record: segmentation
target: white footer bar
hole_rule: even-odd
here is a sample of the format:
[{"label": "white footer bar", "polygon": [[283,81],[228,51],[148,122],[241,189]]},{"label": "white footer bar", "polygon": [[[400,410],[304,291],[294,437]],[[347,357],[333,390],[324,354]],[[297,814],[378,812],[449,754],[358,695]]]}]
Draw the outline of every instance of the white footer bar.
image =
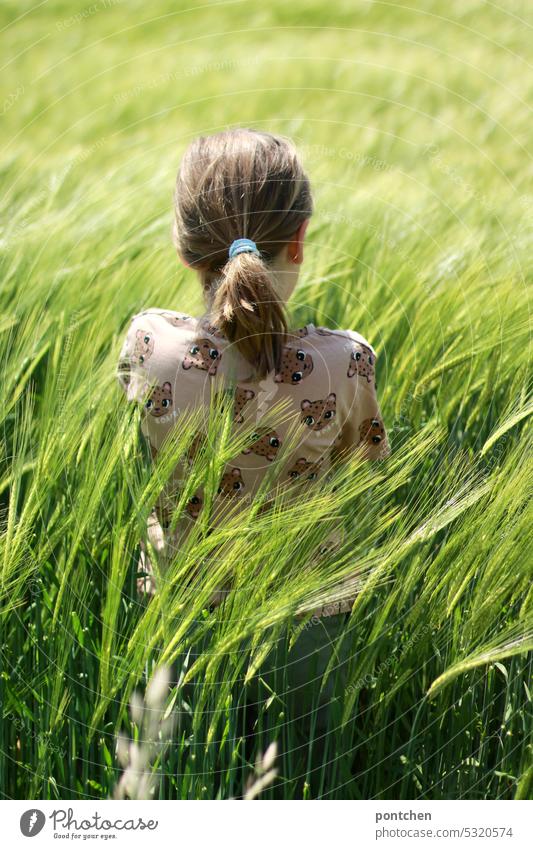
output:
[{"label": "white footer bar", "polygon": [[533,803],[524,801],[450,801],[420,802],[374,801],[258,801],[254,804],[213,801],[108,801],[34,802],[9,800],[1,802],[2,844],[7,847],[24,845],[34,847],[85,845],[128,847],[195,847],[265,849],[326,846],[341,839],[345,848],[364,849],[372,846],[395,847],[506,847],[524,849],[533,847]]}]

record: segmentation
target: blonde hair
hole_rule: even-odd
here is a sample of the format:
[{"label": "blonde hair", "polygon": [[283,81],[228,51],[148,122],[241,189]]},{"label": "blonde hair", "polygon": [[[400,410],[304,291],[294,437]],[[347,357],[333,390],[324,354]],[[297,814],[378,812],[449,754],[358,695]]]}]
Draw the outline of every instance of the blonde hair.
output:
[{"label": "blonde hair", "polygon": [[[263,377],[273,369],[278,369],[287,332],[287,319],[284,304],[275,292],[270,263],[291,240],[302,223],[311,216],[313,210],[310,185],[293,144],[289,139],[250,129],[235,129],[196,139],[186,151],[177,178],[175,200],[175,241],[179,253],[188,264],[200,272],[205,291],[210,295],[210,320],[254,367],[258,376]],[[246,252],[228,259],[228,248],[237,238],[248,238],[255,242],[261,254]]]}]

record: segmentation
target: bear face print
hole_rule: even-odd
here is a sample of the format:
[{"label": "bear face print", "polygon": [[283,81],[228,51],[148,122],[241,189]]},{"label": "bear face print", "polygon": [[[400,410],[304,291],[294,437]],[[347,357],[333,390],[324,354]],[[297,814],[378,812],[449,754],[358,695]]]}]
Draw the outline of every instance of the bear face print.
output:
[{"label": "bear face print", "polygon": [[373,354],[367,347],[360,343],[354,345],[353,349],[350,353],[350,357],[347,375],[350,378],[354,377],[356,374],[367,379],[368,384],[372,382],[375,373],[374,368],[375,359]]},{"label": "bear face print", "polygon": [[291,466],[288,472],[288,477],[294,480],[296,480],[301,477],[310,480],[315,480],[318,476],[321,461],[316,462],[310,461],[304,458],[300,458]]},{"label": "bear face print", "polygon": [[197,493],[190,498],[187,503],[186,508],[186,512],[190,518],[196,520],[200,513],[203,505],[203,501],[199,493]]},{"label": "bear face print", "polygon": [[140,329],[137,329],[132,359],[133,362],[142,365],[151,357],[154,349],[154,341],[151,333]]},{"label": "bear face print", "polygon": [[365,443],[369,445],[378,445],[385,437],[385,430],[382,421],[377,418],[363,420],[359,427],[360,443]]},{"label": "bear face print", "polygon": [[301,328],[297,328],[291,335],[301,338],[307,337],[309,332],[307,327],[305,326]]},{"label": "bear face print", "polygon": [[232,468],[224,473],[220,481],[220,483],[217,492],[226,496],[237,496],[241,494],[245,485],[241,474],[241,470],[237,468]]},{"label": "bear face print", "polygon": [[301,422],[314,431],[320,431],[331,424],[336,415],[336,393],[330,393],[324,401],[320,399],[315,401],[305,400],[301,402],[301,409],[303,413],[301,418]]},{"label": "bear face print", "polygon": [[255,397],[255,392],[252,390],[237,386],[235,391],[234,402],[234,421],[237,423],[241,423],[245,420],[242,411],[246,404]]},{"label": "bear face print", "polygon": [[150,396],[145,403],[146,410],[153,416],[157,418],[162,416],[169,412],[172,407],[172,388],[170,382],[166,381],[162,386],[157,385],[153,389]]},{"label": "bear face print", "polygon": [[251,446],[243,450],[243,454],[248,454],[253,453],[259,456],[266,457],[267,460],[272,461],[276,458],[279,449],[281,445],[281,441],[274,430],[252,434],[253,442]]},{"label": "bear face print", "polygon": [[182,365],[185,370],[187,370],[194,366],[199,369],[207,371],[209,375],[215,375],[222,356],[219,350],[206,338],[202,338],[195,341],[189,349],[188,353],[183,360]]},{"label": "bear face print", "polygon": [[311,355],[298,348],[288,346],[283,349],[281,366],[281,370],[275,375],[274,380],[279,383],[288,383],[295,385],[299,383],[313,371],[313,361]]}]

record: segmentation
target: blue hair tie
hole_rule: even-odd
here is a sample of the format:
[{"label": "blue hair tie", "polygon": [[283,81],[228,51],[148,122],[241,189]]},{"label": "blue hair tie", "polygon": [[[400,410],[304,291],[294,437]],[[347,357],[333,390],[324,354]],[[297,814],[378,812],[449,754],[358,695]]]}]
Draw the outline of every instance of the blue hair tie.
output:
[{"label": "blue hair tie", "polygon": [[228,251],[229,259],[233,259],[236,255],[247,252],[254,253],[260,256],[260,252],[258,249],[256,244],[253,240],[245,238],[240,238],[233,241]]}]

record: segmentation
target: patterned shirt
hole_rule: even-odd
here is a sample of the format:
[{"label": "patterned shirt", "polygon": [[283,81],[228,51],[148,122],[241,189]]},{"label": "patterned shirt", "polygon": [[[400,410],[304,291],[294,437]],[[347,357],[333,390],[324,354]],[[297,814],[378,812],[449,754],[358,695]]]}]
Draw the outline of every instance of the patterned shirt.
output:
[{"label": "patterned shirt", "polygon": [[[250,500],[273,464],[279,463],[275,481],[287,487],[317,480],[327,473],[335,452],[357,449],[368,459],[384,458],[390,450],[376,395],[375,373],[376,353],[368,341],[356,331],[332,330],[310,324],[289,334],[283,352],[280,369],[261,380],[254,379],[252,367],[218,331],[204,320],[170,310],[150,308],[132,317],[120,354],[117,377],[128,399],[141,405],[141,428],[155,459],[167,435],[179,422],[180,416],[200,407],[208,411],[212,391],[219,378],[232,388],[232,416],[235,429],[258,425],[246,448],[227,465],[221,477],[216,498],[221,505],[230,501],[233,509]],[[164,532],[172,510],[172,492],[178,491],[195,447],[195,439],[188,456],[178,465],[149,522],[149,538],[158,551],[172,551],[202,509],[203,495],[201,490],[193,494],[187,503],[182,520],[172,522],[172,535]],[[282,410],[278,418],[266,426],[260,423],[271,409]],[[214,506],[214,521],[220,521],[224,511]],[[289,453],[280,451],[286,439],[290,448]]]}]

